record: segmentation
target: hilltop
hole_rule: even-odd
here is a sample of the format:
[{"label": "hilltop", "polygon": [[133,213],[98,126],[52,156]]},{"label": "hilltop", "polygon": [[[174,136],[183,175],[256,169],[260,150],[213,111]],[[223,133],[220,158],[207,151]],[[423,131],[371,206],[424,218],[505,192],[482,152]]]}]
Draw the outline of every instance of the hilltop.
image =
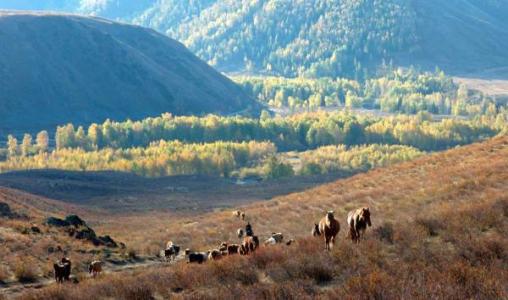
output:
[{"label": "hilltop", "polygon": [[54,128],[59,124],[70,122],[84,124],[111,119],[138,119],[166,112],[177,114],[232,113],[256,107],[256,103],[247,96],[231,81],[197,58],[181,44],[152,30],[97,18],[51,13],[1,11],[0,16],[0,115],[2,132],[20,132]]}]

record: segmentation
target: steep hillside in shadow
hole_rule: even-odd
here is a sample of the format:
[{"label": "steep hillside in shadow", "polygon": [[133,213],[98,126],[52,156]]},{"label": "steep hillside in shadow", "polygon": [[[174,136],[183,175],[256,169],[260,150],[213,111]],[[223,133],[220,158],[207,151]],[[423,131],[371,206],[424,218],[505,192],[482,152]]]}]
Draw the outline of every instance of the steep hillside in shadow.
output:
[{"label": "steep hillside in shadow", "polygon": [[7,132],[14,129],[32,131],[44,128],[49,129],[66,122],[85,124],[92,122],[101,122],[108,118],[115,119],[137,119],[166,112],[177,114],[230,113],[256,107],[255,102],[249,98],[231,81],[197,58],[179,43],[149,29],[111,22],[103,19],[44,13],[0,12],[0,130]]}]

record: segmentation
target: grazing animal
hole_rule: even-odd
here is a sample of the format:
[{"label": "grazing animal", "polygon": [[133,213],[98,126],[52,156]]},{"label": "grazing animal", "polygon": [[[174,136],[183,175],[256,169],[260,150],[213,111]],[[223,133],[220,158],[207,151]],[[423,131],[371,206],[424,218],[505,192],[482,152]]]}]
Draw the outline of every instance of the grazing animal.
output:
[{"label": "grazing animal", "polygon": [[241,215],[241,212],[238,210],[237,210],[233,212],[233,216],[237,217],[238,219]]},{"label": "grazing animal", "polygon": [[245,255],[253,252],[259,247],[259,240],[257,236],[248,236],[246,237],[245,237],[242,245],[242,249]]},{"label": "grazing animal", "polygon": [[244,232],[242,228],[239,228],[237,231],[237,235],[240,240],[244,235]]},{"label": "grazing animal", "polygon": [[208,259],[211,260],[218,260],[222,258],[222,252],[218,249],[212,249],[214,250],[210,250],[209,253]]},{"label": "grazing animal", "polygon": [[210,253],[209,251],[207,252],[193,252],[189,249],[186,249],[185,251],[185,255],[186,255],[188,259],[187,263],[196,263],[201,264],[204,262],[206,262]]},{"label": "grazing animal", "polygon": [[277,244],[277,241],[272,237],[268,238],[267,240],[265,240],[264,244],[267,245],[273,245]]},{"label": "grazing animal", "polygon": [[332,211],[328,211],[325,217],[323,217],[319,223],[319,230],[320,234],[324,236],[325,244],[325,248],[326,250],[330,250],[333,246],[335,242],[335,238],[339,232],[340,230],[340,225],[338,221],[334,218],[334,212]]},{"label": "grazing animal", "polygon": [[61,283],[65,281],[69,281],[70,280],[71,268],[71,260],[65,257],[61,259],[61,261],[54,264],[55,279],[57,283]]},{"label": "grazing animal", "polygon": [[223,242],[220,246],[219,250],[223,253],[223,255],[227,254],[228,255],[238,254],[238,253],[240,246],[241,245],[235,244],[229,244],[225,242]]},{"label": "grazing animal", "polygon": [[321,236],[321,233],[319,229],[319,225],[316,223],[315,222],[312,232],[312,236],[315,237]]},{"label": "grazing animal", "polygon": [[247,237],[252,236],[254,236],[253,229],[252,230],[252,225],[248,222],[245,228],[245,234]]},{"label": "grazing animal", "polygon": [[245,216],[246,216],[245,212],[241,212],[241,219],[244,220],[245,220]]},{"label": "grazing animal", "polygon": [[353,242],[359,243],[362,236],[364,237],[367,226],[371,227],[370,211],[369,207],[364,207],[355,210],[348,213],[347,222],[349,226],[349,236]]},{"label": "grazing animal", "polygon": [[283,238],[284,238],[282,233],[272,233],[272,236],[271,236],[274,240],[275,238],[276,243],[282,243]]},{"label": "grazing animal", "polygon": [[174,261],[178,255],[181,247],[174,244],[173,243],[170,247],[165,249],[164,252],[165,259],[166,259],[170,261],[173,259]]},{"label": "grazing animal", "polygon": [[102,272],[102,262],[100,261],[94,261],[89,264],[89,273],[93,276],[91,277],[95,277],[98,275]]},{"label": "grazing animal", "polygon": [[287,241],[286,244],[288,246],[289,246],[296,242],[294,239],[291,239]]}]

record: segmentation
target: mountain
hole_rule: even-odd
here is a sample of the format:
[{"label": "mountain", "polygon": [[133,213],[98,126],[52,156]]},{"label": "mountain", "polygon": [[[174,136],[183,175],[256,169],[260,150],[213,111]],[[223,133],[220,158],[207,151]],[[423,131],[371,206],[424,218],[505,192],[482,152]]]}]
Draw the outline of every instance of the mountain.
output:
[{"label": "mountain", "polygon": [[[508,66],[508,56],[505,50],[508,46],[508,2],[501,0],[361,0],[320,0],[310,1],[268,0],[257,1],[251,0],[196,0],[190,1],[168,0],[161,1],[149,0],[142,1],[112,0],[97,1],[91,0],[75,1],[72,11],[103,16],[150,27],[182,42],[197,55],[222,71],[237,72],[265,73],[289,76],[302,75],[317,77],[330,76],[360,77],[392,62],[396,65],[416,65],[426,69],[434,69],[436,65],[453,74],[467,74]],[[0,8],[5,1],[0,0]]]},{"label": "mountain", "polygon": [[97,18],[48,13],[13,12],[3,11],[0,16],[0,128],[3,133],[13,129],[31,131],[42,129],[52,129],[58,124],[69,122],[84,124],[111,119],[137,119],[169,112],[177,114],[230,113],[256,107],[255,102],[245,95],[237,85],[197,58],[181,44],[152,30]]},{"label": "mountain", "polygon": [[161,8],[134,19],[134,22],[155,28],[182,42],[200,57],[224,71],[240,72],[269,73],[288,76],[303,75],[316,77],[331,76],[361,77],[365,72],[371,72],[383,64],[414,65],[433,70],[437,65],[450,73],[468,73],[501,66],[508,66],[508,56],[505,50],[508,46],[508,5],[506,1],[460,0],[443,1],[437,0],[388,0],[384,1],[368,0],[359,1],[353,0],[332,1],[328,0],[304,1],[229,1],[197,1],[196,12],[175,14],[170,10]]}]

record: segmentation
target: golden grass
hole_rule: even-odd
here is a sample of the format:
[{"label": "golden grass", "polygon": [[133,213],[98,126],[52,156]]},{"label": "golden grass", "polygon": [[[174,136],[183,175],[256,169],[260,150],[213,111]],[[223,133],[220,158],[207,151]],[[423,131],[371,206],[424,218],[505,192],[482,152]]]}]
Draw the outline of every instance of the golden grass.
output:
[{"label": "golden grass", "polygon": [[[250,257],[232,257],[198,266],[181,263],[174,266],[142,269],[130,273],[110,274],[98,280],[86,280],[78,285],[53,286],[23,295],[21,299],[82,299],[103,298],[126,299],[176,298],[253,299],[261,298],[300,299],[308,298],[407,299],[451,298],[456,299],[495,299],[508,298],[508,166],[508,137],[499,137],[488,141],[447,151],[402,164],[372,171],[306,191],[242,207],[256,234],[263,238],[275,231],[285,233],[285,239],[297,238],[297,245],[288,247],[262,248]],[[157,213],[150,216],[117,217],[101,224],[99,229],[129,242],[130,246],[141,251],[148,247],[161,248],[169,238],[182,246],[200,250],[217,246],[220,241],[236,241],[235,230],[244,224],[228,211],[183,218],[172,214]],[[373,226],[367,230],[367,239],[358,246],[345,239],[345,220],[348,210],[365,205],[371,206]],[[328,209],[334,209],[342,227],[336,246],[330,253],[323,251],[324,243],[309,236],[313,225]]]}]

